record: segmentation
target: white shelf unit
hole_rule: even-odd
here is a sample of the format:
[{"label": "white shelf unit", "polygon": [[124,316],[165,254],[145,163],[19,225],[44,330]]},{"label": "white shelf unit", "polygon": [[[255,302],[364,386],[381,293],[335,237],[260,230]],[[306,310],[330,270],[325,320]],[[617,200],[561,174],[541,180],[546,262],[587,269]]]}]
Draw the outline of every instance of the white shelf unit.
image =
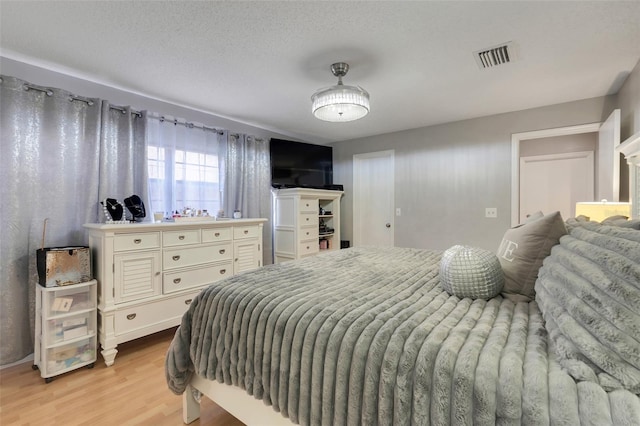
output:
[{"label": "white shelf unit", "polygon": [[316,255],[324,251],[340,250],[340,200],[344,191],[300,188],[273,189],[273,207],[274,263],[278,263]]},{"label": "white shelf unit", "polygon": [[107,366],[114,364],[119,344],[179,325],[182,317],[192,301],[205,287],[221,279],[262,266],[262,231],[265,218],[251,219],[213,220],[153,223],[109,224],[84,224],[89,231],[89,244],[92,256],[92,269],[98,281],[98,338],[101,348],[101,353]]},{"label": "white shelf unit", "polygon": [[92,280],[87,282],[64,286],[46,288],[36,283],[36,309],[35,332],[34,369],[39,369],[41,375],[47,383],[51,381],[53,377],[85,366],[91,368],[95,365],[97,344],[96,298],[97,280]]}]

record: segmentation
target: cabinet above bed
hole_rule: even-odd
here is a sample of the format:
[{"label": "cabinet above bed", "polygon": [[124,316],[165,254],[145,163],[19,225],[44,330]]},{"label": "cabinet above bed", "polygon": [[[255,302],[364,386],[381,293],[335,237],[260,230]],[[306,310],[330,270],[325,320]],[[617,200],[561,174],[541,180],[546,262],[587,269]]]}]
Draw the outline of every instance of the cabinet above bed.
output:
[{"label": "cabinet above bed", "polygon": [[178,325],[193,298],[205,287],[215,282],[242,272],[262,266],[262,230],[265,219],[239,219],[235,220],[176,223],[92,224],[83,225],[89,230],[89,244],[91,248],[93,267],[98,283],[98,338],[102,348],[101,352],[107,366],[114,363],[118,344]]}]

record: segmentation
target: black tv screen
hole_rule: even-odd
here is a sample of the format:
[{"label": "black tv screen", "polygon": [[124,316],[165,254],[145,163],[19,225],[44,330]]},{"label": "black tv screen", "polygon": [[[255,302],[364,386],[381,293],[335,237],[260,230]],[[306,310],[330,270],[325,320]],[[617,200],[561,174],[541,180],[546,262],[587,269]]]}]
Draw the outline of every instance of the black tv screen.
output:
[{"label": "black tv screen", "polygon": [[333,178],[332,147],[291,141],[279,139],[271,139],[270,148],[272,186],[276,188],[297,187],[322,188],[333,184]]}]

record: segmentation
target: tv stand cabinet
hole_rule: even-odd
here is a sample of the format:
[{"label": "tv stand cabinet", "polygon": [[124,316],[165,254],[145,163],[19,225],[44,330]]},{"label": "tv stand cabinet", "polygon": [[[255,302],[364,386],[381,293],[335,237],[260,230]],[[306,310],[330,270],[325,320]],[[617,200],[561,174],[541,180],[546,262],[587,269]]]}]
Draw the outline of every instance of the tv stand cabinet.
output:
[{"label": "tv stand cabinet", "polygon": [[340,249],[340,200],[344,191],[302,188],[273,189],[273,207],[274,263],[278,263],[316,255],[322,252]]},{"label": "tv stand cabinet", "polygon": [[98,281],[98,339],[102,349],[101,353],[107,366],[114,364],[118,344],[148,335],[180,324],[182,316],[193,299],[205,287],[221,279],[262,266],[262,230],[265,219],[237,219],[239,220],[124,224],[87,224],[83,226],[88,229],[94,274]]}]

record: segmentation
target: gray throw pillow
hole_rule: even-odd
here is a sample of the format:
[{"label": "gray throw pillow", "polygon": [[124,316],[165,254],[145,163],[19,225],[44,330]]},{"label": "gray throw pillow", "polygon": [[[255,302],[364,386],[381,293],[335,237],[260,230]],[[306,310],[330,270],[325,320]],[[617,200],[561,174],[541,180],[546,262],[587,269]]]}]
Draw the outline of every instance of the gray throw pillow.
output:
[{"label": "gray throw pillow", "polygon": [[543,261],[550,253],[553,246],[559,243],[560,237],[568,233],[560,212],[554,212],[536,220],[517,226],[506,231],[498,250],[497,255],[505,275],[505,284],[502,294],[515,302],[533,300],[535,296],[534,286],[538,275],[538,271],[542,265]]},{"label": "gray throw pillow", "polygon": [[504,275],[497,256],[492,252],[484,249],[460,245],[456,245],[444,251],[440,266],[440,282],[445,291],[460,298],[468,297],[474,299],[489,299],[499,294],[504,284]]}]

